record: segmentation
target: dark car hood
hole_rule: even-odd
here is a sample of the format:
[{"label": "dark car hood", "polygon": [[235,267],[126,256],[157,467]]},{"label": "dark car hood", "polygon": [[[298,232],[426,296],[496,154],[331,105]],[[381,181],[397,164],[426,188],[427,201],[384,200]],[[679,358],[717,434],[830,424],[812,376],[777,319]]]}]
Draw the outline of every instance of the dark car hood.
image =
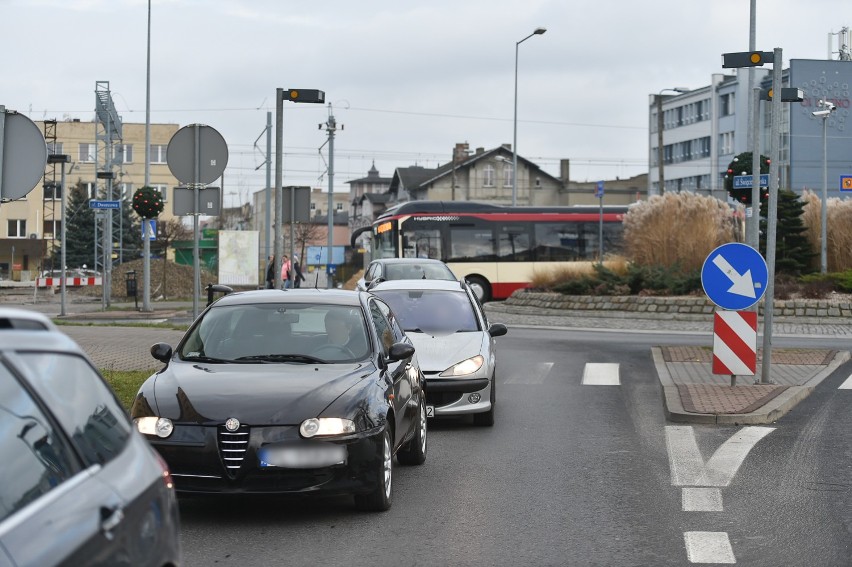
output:
[{"label": "dark car hood", "polygon": [[178,422],[211,424],[222,423],[231,416],[248,425],[298,425],[305,419],[319,416],[328,405],[361,381],[370,376],[375,369],[371,363],[314,365],[304,364],[215,364],[193,363],[172,360],[168,367],[155,378],[154,392],[159,416],[166,417]]}]

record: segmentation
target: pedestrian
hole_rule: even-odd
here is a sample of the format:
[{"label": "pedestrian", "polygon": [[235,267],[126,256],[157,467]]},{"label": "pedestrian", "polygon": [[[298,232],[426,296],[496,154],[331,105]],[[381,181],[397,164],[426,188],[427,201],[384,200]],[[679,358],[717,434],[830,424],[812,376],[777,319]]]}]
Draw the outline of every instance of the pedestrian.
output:
[{"label": "pedestrian", "polygon": [[294,288],[301,288],[301,282],[307,280],[302,273],[298,254],[294,254],[293,259],[293,278]]},{"label": "pedestrian", "polygon": [[291,270],[291,263],[289,258],[285,253],[282,258],[282,264],[281,277],[283,289],[287,289],[292,287]]},{"label": "pedestrian", "polygon": [[275,264],[273,255],[269,255],[268,259],[268,263],[266,269],[266,289],[274,289],[274,264]]}]

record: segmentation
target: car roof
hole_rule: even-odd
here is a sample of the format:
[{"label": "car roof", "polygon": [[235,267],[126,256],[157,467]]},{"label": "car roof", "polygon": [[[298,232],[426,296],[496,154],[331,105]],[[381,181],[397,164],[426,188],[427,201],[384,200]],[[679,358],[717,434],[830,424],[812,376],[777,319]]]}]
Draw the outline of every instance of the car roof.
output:
[{"label": "car roof", "polygon": [[371,261],[371,264],[375,263],[390,264],[437,264],[446,266],[446,263],[438,259],[430,258],[383,258],[381,259],[375,259]]},{"label": "car roof", "polygon": [[34,350],[50,350],[83,353],[82,348],[72,339],[67,335],[59,330],[53,322],[44,314],[19,308],[0,307],[0,350],[8,349],[15,350],[29,349]]},{"label": "car roof", "polygon": [[462,282],[455,280],[414,279],[408,280],[390,280],[382,281],[373,285],[369,291],[371,292],[387,290],[426,290],[465,291],[466,287]]},{"label": "car roof", "polygon": [[236,292],[225,295],[215,302],[216,306],[241,305],[271,303],[298,303],[309,302],[336,305],[351,306],[359,306],[361,302],[361,296],[364,292],[350,290],[332,289],[299,288],[280,290],[256,290]]}]

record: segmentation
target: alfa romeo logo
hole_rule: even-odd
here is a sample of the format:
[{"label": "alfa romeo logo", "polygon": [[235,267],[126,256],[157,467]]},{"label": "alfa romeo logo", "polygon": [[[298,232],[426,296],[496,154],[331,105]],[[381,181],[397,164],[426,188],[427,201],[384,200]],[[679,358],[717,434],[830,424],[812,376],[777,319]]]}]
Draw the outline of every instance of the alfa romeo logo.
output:
[{"label": "alfa romeo logo", "polygon": [[240,421],[235,418],[228,418],[225,423],[225,427],[229,432],[233,432],[238,430],[240,426]]}]

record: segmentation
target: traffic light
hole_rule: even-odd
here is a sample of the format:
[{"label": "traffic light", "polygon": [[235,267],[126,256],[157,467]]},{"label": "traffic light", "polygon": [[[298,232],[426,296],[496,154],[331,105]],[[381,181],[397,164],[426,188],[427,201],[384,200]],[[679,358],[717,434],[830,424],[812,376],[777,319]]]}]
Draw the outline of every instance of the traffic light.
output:
[{"label": "traffic light", "polygon": [[762,66],[767,63],[774,63],[774,52],[751,51],[753,52],[743,52],[727,53],[723,54],[723,68],[738,68],[758,66]]},{"label": "traffic light", "polygon": [[[801,89],[790,87],[785,87],[781,89],[781,102],[799,102],[803,100],[804,94]],[[773,89],[769,88],[770,89],[762,89],[760,95],[760,99],[766,101],[772,101]]]},{"label": "traffic light", "polygon": [[288,101],[299,103],[324,103],[325,99],[325,95],[324,91],[313,89],[288,89],[286,95]]}]

